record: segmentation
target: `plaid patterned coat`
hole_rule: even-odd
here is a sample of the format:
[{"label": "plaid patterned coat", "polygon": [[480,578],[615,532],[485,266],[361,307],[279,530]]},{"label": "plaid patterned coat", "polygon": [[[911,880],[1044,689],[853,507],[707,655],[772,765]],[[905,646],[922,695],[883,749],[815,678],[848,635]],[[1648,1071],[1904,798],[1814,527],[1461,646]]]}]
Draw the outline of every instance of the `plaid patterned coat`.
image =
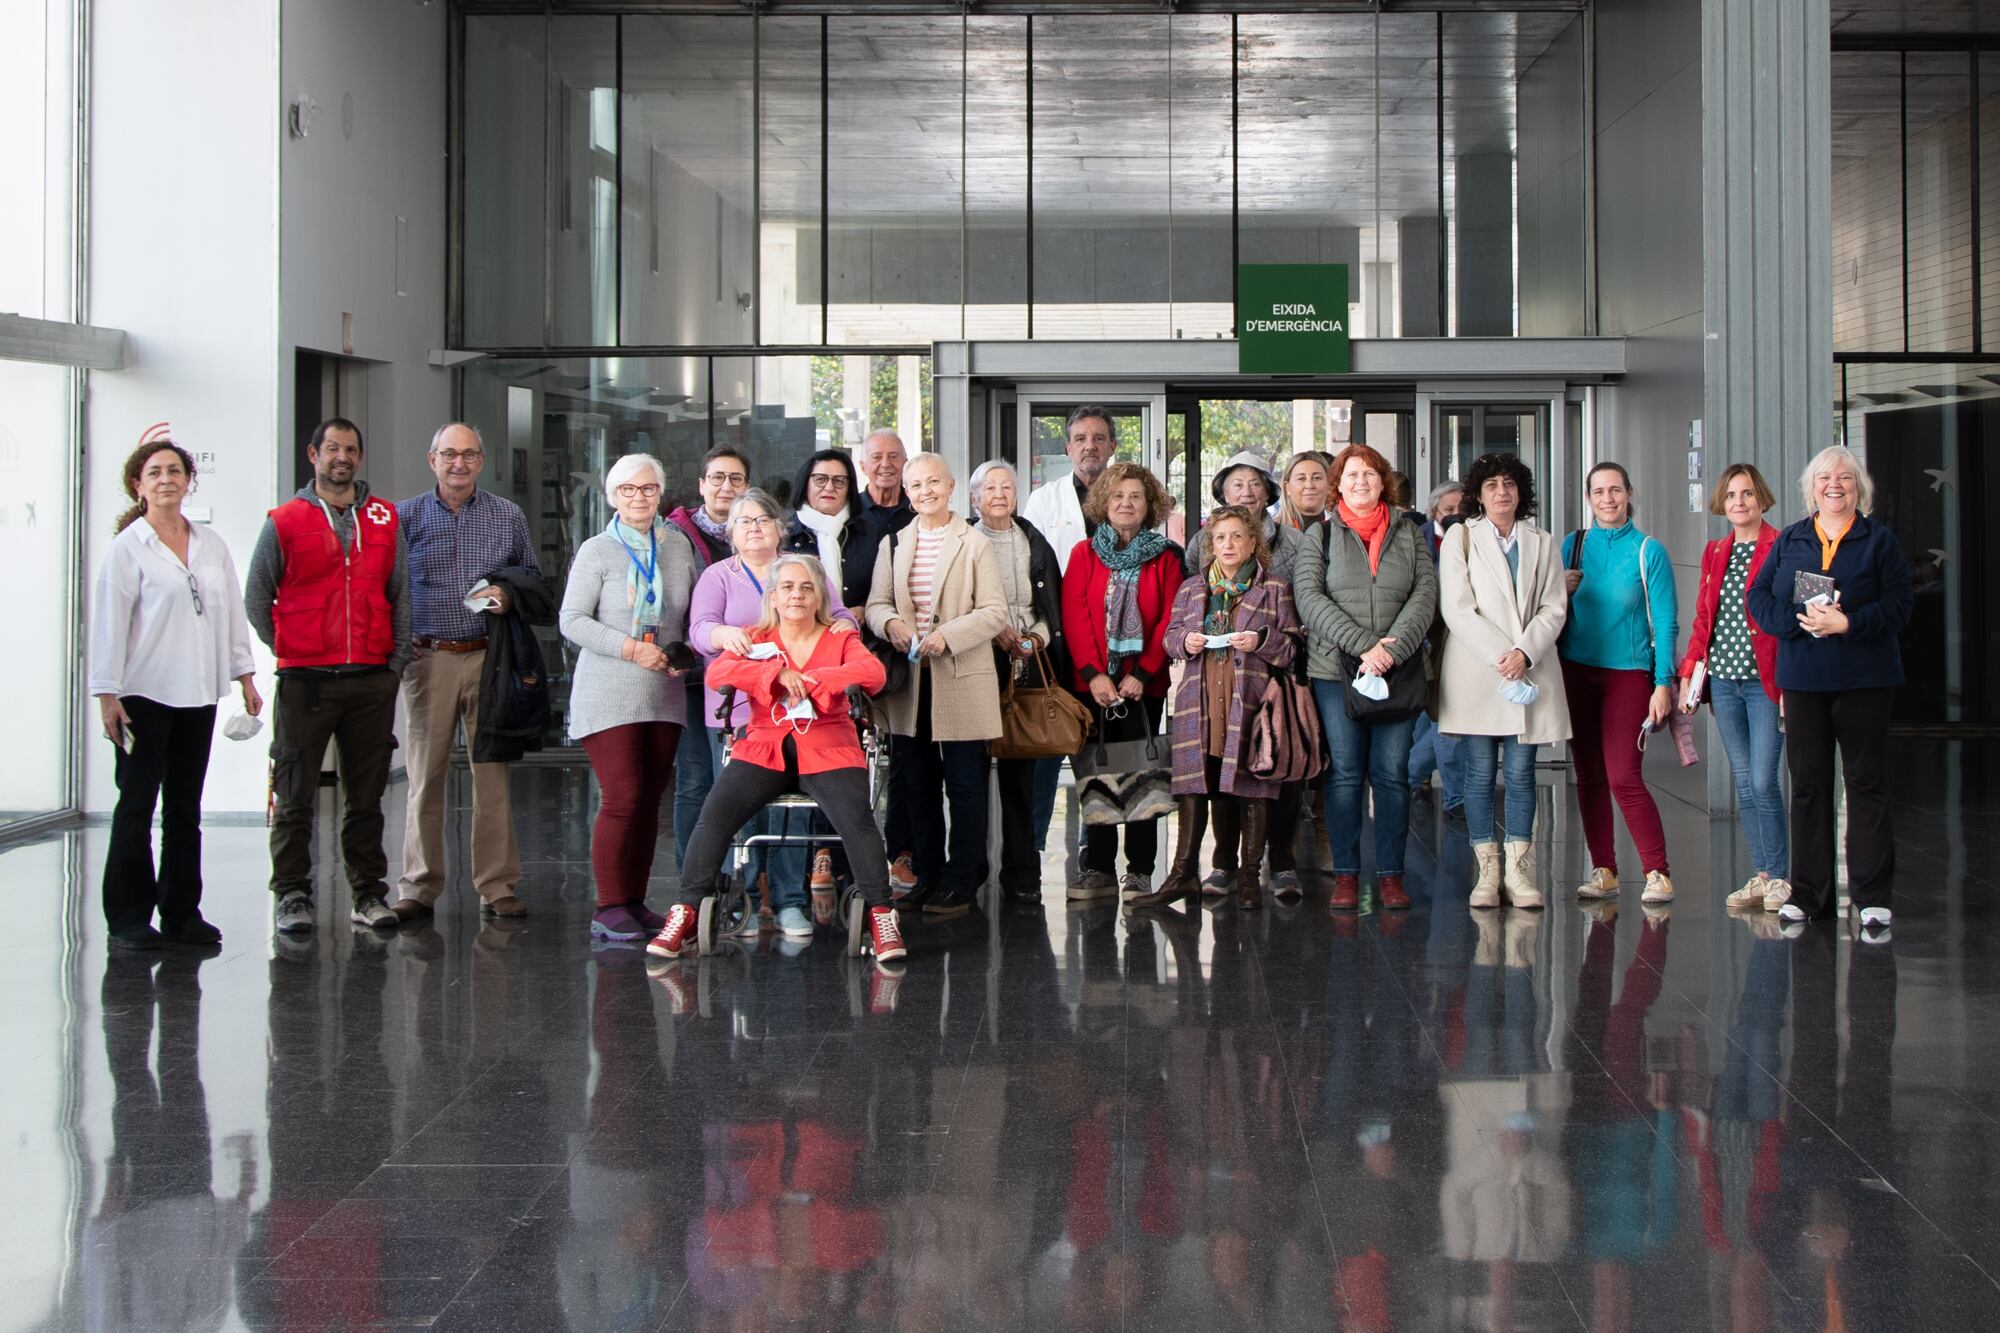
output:
[{"label": "plaid patterned coat", "polygon": [[[1244,767],[1251,723],[1273,672],[1291,666],[1301,629],[1288,583],[1262,573],[1233,609],[1232,631],[1266,631],[1262,646],[1250,652],[1230,650],[1234,672],[1221,773],[1221,792],[1239,797],[1274,799],[1281,789],[1278,783],[1258,778]],[[1188,632],[1201,630],[1209,594],[1204,573],[1193,574],[1178,589],[1166,636],[1169,658],[1185,663],[1182,679],[1174,699],[1170,725],[1172,789],[1175,795],[1215,795],[1207,788],[1203,743],[1206,731],[1201,653],[1190,654],[1185,646]]]}]

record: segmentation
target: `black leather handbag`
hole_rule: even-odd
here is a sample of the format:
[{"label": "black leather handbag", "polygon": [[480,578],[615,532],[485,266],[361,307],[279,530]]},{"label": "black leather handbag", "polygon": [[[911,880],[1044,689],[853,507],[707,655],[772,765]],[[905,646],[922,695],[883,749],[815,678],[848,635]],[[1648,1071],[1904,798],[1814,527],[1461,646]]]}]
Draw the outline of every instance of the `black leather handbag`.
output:
[{"label": "black leather handbag", "polygon": [[1413,719],[1426,708],[1428,699],[1428,683],[1425,671],[1424,652],[1421,648],[1408,658],[1394,664],[1384,678],[1388,686],[1388,696],[1380,700],[1371,699],[1355,690],[1352,683],[1360,668],[1359,658],[1342,652],[1340,658],[1346,715],[1352,720],[1372,725],[1397,723]]}]

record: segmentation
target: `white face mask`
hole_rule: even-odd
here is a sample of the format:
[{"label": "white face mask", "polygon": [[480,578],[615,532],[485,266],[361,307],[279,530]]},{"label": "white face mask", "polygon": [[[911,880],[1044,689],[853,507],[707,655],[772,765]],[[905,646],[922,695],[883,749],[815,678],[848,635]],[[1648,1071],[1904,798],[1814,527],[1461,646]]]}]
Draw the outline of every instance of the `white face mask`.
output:
[{"label": "white face mask", "polygon": [[1525,678],[1521,679],[1502,681],[1496,692],[1506,701],[1524,707],[1532,705],[1539,696],[1539,687]]},{"label": "white face mask", "polygon": [[1389,694],[1389,688],[1384,677],[1359,670],[1351,683],[1355,692],[1370,700],[1379,701],[1385,700]]}]

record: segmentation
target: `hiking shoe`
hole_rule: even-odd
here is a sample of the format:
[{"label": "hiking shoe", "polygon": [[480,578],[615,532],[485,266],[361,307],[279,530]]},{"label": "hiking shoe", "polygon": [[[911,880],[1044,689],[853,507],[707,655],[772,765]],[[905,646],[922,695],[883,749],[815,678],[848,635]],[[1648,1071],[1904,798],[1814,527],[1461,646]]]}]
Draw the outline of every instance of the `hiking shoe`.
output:
[{"label": "hiking shoe", "polygon": [[1117,895],[1118,887],[1116,878],[1109,872],[1094,870],[1086,870],[1066,890],[1067,898],[1074,901],[1098,899]]},{"label": "hiking shoe", "polygon": [[399,924],[399,919],[380,895],[370,895],[354,900],[350,913],[350,919],[353,923],[375,928],[393,928]]},{"label": "hiking shoe", "polygon": [[907,950],[902,938],[896,910],[887,904],[868,908],[869,945],[878,964],[894,962],[905,959]]},{"label": "hiking shoe", "polygon": [[648,933],[645,923],[632,912],[630,904],[620,903],[598,909],[591,918],[590,933],[593,939],[624,943],[637,941],[646,937]]},{"label": "hiking shoe", "polygon": [[1742,887],[1728,895],[1725,901],[1726,908],[1740,910],[1770,910],[1765,908],[1765,898],[1774,881],[1763,875],[1757,875],[1748,880]]},{"label": "hiking shoe", "polygon": [[286,934],[300,934],[313,931],[316,925],[313,898],[304,892],[293,892],[283,896],[276,906],[274,920],[276,932]]},{"label": "hiking shoe", "polygon": [[779,910],[777,917],[777,928],[780,934],[791,939],[809,939],[813,936],[815,927],[812,921],[801,908],[789,905]]},{"label": "hiking shoe", "polygon": [[1576,889],[1577,896],[1588,899],[1601,899],[1615,896],[1619,890],[1619,882],[1614,868],[1605,867],[1594,867],[1591,872],[1590,878]]},{"label": "hiking shoe", "polygon": [[684,903],[674,903],[665,916],[665,924],[646,946],[647,953],[656,957],[671,958],[680,957],[690,946],[698,924],[697,908]]},{"label": "hiking shoe", "polygon": [[1663,870],[1655,870],[1646,872],[1645,885],[1641,895],[1642,904],[1663,904],[1672,902],[1674,897],[1674,887],[1668,873]]}]

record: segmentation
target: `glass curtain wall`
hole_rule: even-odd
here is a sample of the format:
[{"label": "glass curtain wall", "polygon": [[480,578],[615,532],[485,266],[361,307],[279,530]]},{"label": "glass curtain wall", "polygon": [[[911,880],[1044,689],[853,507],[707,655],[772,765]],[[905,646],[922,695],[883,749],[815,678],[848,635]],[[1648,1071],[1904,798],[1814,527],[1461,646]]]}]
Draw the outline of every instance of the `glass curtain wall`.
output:
[{"label": "glass curtain wall", "polygon": [[[1583,333],[1583,24],[1576,12],[1524,10],[1318,14],[801,15],[484,13],[473,3],[461,19],[458,345],[477,348],[913,347],[957,338],[1132,339],[1231,337],[1236,265],[1247,262],[1348,263],[1353,328],[1370,337]],[[1939,162],[1937,191],[1949,195],[1963,171]],[[1965,238],[1938,237],[1940,263]]]}]

